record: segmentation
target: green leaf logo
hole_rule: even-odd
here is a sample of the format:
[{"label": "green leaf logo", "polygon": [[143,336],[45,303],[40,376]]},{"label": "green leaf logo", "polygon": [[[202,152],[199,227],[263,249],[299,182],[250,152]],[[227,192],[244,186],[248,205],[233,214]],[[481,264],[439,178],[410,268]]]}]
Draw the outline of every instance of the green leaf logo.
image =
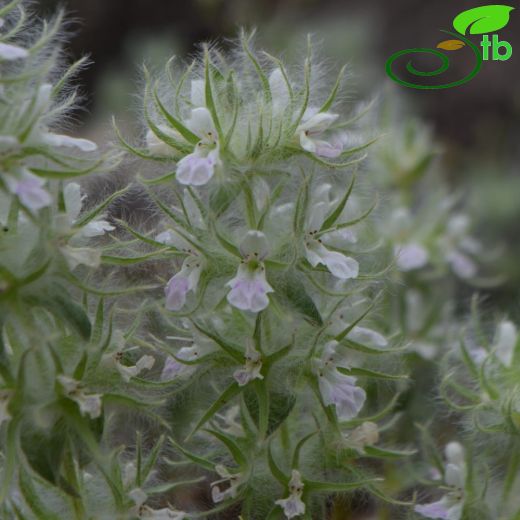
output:
[{"label": "green leaf logo", "polygon": [[461,34],[465,35],[469,28],[469,34],[484,34],[496,31],[506,26],[509,21],[510,13],[515,7],[503,5],[489,5],[475,8],[462,12],[454,19],[453,24],[454,28]]}]

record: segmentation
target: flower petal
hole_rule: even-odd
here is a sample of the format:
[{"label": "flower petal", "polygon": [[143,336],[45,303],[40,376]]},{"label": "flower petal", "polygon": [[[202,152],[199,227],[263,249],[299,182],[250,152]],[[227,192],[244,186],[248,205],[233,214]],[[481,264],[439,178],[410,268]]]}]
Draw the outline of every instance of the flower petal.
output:
[{"label": "flower petal", "polygon": [[269,303],[268,293],[273,292],[272,288],[267,282],[265,276],[265,272],[260,268],[253,272],[251,272],[246,264],[241,264],[235,277],[226,284],[226,285],[232,288],[226,297],[229,303],[239,309],[254,312],[258,312],[266,308]]},{"label": "flower petal", "polygon": [[97,144],[92,141],[86,139],[80,138],[76,138],[65,135],[56,134],[52,133],[45,133],[41,135],[41,141],[48,145],[60,147],[73,147],[85,152],[89,152],[93,151],[97,149]]},{"label": "flower petal", "polygon": [[190,93],[191,103],[194,107],[205,107],[205,84],[204,80],[199,79],[197,80],[191,80],[191,91]]},{"label": "flower petal", "polygon": [[165,288],[166,304],[166,309],[173,311],[178,311],[186,304],[186,296],[189,290],[189,279],[177,272],[168,282]]},{"label": "flower petal", "polygon": [[105,220],[101,219],[99,220],[93,220],[88,223],[83,227],[81,229],[81,235],[87,238],[104,235],[107,231],[111,231],[115,230],[115,227]]},{"label": "flower petal", "polygon": [[16,45],[8,44],[0,42],[0,59],[2,60],[13,61],[19,59],[26,58],[29,54],[27,50],[23,48]]},{"label": "flower petal", "polygon": [[383,348],[387,346],[388,342],[386,338],[379,333],[371,329],[359,326],[355,326],[349,333],[348,338],[352,340],[367,346],[379,348]]},{"label": "flower petal", "polygon": [[518,333],[514,324],[510,321],[502,321],[498,326],[494,343],[495,353],[496,357],[501,361],[504,366],[509,367],[512,365],[515,349],[518,339]]},{"label": "flower petal", "polygon": [[321,112],[313,115],[300,124],[297,131],[300,132],[321,133],[328,129],[334,122],[339,117],[338,114],[335,114],[327,112]]},{"label": "flower petal", "polygon": [[195,134],[202,139],[207,139],[209,134],[216,138],[216,133],[214,125],[212,119],[211,115],[208,109],[204,107],[200,107],[192,110],[190,119],[187,122],[187,127]]},{"label": "flower petal", "polygon": [[267,239],[264,233],[260,231],[253,230],[249,230],[240,244],[240,253],[244,256],[252,255],[260,259],[262,259],[266,257],[269,251]]},{"label": "flower petal", "polygon": [[75,182],[69,182],[64,188],[63,193],[65,209],[69,223],[70,224],[74,223],[81,211],[83,198],[81,194],[81,188],[79,184]]},{"label": "flower petal", "polygon": [[45,181],[39,177],[33,174],[28,169],[20,169],[17,176],[7,175],[5,181],[10,191],[14,194],[18,196],[23,205],[32,211],[37,211],[43,207],[50,205],[52,202],[52,196],[44,189]]},{"label": "flower petal", "polygon": [[447,259],[451,266],[455,274],[461,278],[466,279],[471,278],[475,276],[477,272],[477,266],[473,260],[467,256],[455,250],[453,250],[447,255]]},{"label": "flower petal", "polygon": [[417,243],[408,243],[408,244],[395,247],[394,253],[397,258],[396,265],[402,271],[408,271],[424,267],[428,261],[428,252],[424,247]]},{"label": "flower petal", "polygon": [[418,513],[428,518],[444,520],[448,520],[448,510],[446,506],[442,500],[432,503],[423,505],[419,505],[415,506],[414,510]]},{"label": "flower petal", "polygon": [[177,167],[176,179],[180,183],[186,185],[200,186],[208,183],[213,176],[217,159],[214,154],[210,153],[205,158],[195,153],[193,153],[186,156],[178,162]]}]

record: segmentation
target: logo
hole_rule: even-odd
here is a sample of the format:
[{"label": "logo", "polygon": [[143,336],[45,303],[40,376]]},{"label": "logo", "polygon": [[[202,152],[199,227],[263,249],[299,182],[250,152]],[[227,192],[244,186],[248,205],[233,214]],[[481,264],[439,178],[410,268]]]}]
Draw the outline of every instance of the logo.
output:
[{"label": "logo", "polygon": [[[497,34],[489,35],[507,26],[509,21],[510,13],[515,7],[505,5],[487,5],[465,11],[456,16],[452,23],[456,32],[444,30],[440,31],[451,37],[437,44],[436,49],[428,48],[414,48],[402,50],[392,54],[386,63],[386,72],[392,80],[403,86],[418,89],[446,89],[462,85],[473,79],[480,71],[484,60],[505,61],[511,58],[513,50],[509,42],[500,40]],[[454,52],[462,49],[470,50],[475,63],[474,67],[464,78],[446,83],[436,84],[427,84],[415,83],[412,79],[408,80],[402,79],[394,72],[394,66],[399,59],[402,63],[402,58],[413,54],[432,55],[440,60],[440,66],[434,70],[428,71],[417,70],[410,59],[406,64],[406,70],[410,76],[420,77],[424,80],[439,76],[448,70],[450,65],[450,59],[443,51]],[[479,46],[472,42],[466,35],[483,35]]]}]

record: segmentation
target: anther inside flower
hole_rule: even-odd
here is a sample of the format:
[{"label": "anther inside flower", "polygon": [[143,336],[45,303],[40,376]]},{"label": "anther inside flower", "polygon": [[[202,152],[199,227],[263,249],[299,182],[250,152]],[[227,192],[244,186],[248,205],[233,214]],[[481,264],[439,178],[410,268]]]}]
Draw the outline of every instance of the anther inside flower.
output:
[{"label": "anther inside flower", "polygon": [[181,184],[199,186],[206,184],[213,176],[216,168],[220,163],[218,138],[216,130],[212,120],[211,115],[207,108],[203,107],[199,107],[192,110],[191,117],[187,122],[187,127],[196,135],[201,139],[196,145],[194,151],[180,160],[177,165],[177,173],[176,178]]},{"label": "anther inside flower", "polygon": [[300,144],[303,149],[319,156],[330,158],[338,157],[343,152],[343,145],[341,140],[338,135],[330,137],[326,140],[320,138],[330,127],[336,120],[339,116],[335,114],[327,112],[318,112],[318,108],[309,107],[306,111],[299,126],[296,131],[299,138]]},{"label": "anther inside flower", "polygon": [[288,487],[289,493],[288,498],[276,500],[275,504],[279,505],[283,510],[286,518],[290,519],[304,514],[306,509],[305,504],[301,498],[303,493],[304,487],[300,472],[293,468]]},{"label": "anther inside flower", "polygon": [[239,386],[244,386],[254,379],[263,379],[263,376],[260,372],[262,367],[261,354],[254,347],[252,343],[249,343],[246,350],[245,361],[245,367],[236,371],[233,376],[238,383]]},{"label": "anther inside flower", "polygon": [[336,351],[338,344],[336,341],[331,341],[325,345],[322,356],[318,359],[314,359],[314,370],[318,377],[318,382],[323,402],[326,405],[335,405],[337,415],[340,420],[349,420],[357,416],[363,406],[366,399],[366,393],[362,388],[356,385],[356,378],[351,376],[340,373],[337,368],[348,368],[348,365],[343,357],[338,355]]},{"label": "anther inside flower", "polygon": [[333,201],[328,201],[320,200],[323,194],[321,189],[318,193],[317,201],[312,207],[307,224],[307,230],[304,240],[306,258],[313,267],[322,264],[336,277],[342,280],[345,280],[358,277],[359,271],[359,265],[356,260],[339,252],[330,250],[324,245],[322,236],[325,238],[327,234],[321,235],[320,230],[325,219],[328,213],[333,207]]},{"label": "anther inside flower", "polygon": [[188,292],[196,292],[203,267],[203,261],[199,253],[195,251],[189,242],[173,231],[165,231],[157,235],[156,241],[172,246],[187,253],[187,255],[180,270],[170,278],[165,288],[166,306],[167,310],[177,311],[183,308],[186,302]]},{"label": "anther inside flower", "polygon": [[[238,493],[238,488],[242,485],[245,476],[242,472],[232,473],[222,464],[217,464],[214,469],[221,478],[218,480],[211,483],[211,490],[212,498],[215,503],[221,502],[229,498],[235,498]],[[221,489],[223,483],[227,483],[228,487],[224,490]]]},{"label": "anther inside flower", "polygon": [[237,308],[254,312],[258,312],[266,308],[269,304],[269,300],[267,294],[274,291],[267,281],[265,273],[265,267],[262,260],[267,256],[268,252],[267,240],[265,234],[259,231],[251,230],[247,233],[240,246],[240,251],[244,255],[237,272],[236,276],[226,284],[231,289],[227,297],[229,303]]},{"label": "anther inside flower", "polygon": [[425,517],[435,519],[460,520],[463,512],[465,495],[464,490],[467,474],[465,459],[464,448],[457,442],[451,442],[445,447],[446,462],[444,476],[445,483],[452,488],[440,500],[428,504],[415,506],[415,511]]},{"label": "anther inside flower", "polygon": [[57,379],[63,389],[66,396],[70,399],[76,402],[82,415],[88,415],[93,419],[97,418],[101,415],[102,409],[102,394],[86,394],[81,383],[70,377],[63,375],[59,375]]}]

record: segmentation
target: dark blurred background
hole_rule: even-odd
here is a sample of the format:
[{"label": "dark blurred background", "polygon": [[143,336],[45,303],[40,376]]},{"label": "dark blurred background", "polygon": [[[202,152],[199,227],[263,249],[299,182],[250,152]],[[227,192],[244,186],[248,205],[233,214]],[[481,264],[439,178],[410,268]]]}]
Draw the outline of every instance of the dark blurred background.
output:
[{"label": "dark blurred background", "polygon": [[[352,95],[364,99],[387,91],[403,100],[409,111],[432,126],[435,139],[443,149],[443,169],[452,186],[460,190],[473,207],[482,237],[489,241],[505,244],[507,253],[497,260],[497,269],[508,273],[509,283],[498,290],[504,292],[507,303],[518,302],[520,282],[520,148],[520,10],[513,11],[508,26],[499,31],[500,39],[509,41],[513,47],[513,57],[507,62],[485,62],[480,74],[467,84],[456,88],[429,91],[409,89],[395,85],[385,75],[385,61],[393,52],[412,47],[433,47],[446,37],[439,29],[453,30],[452,20],[460,11],[496,2],[476,0],[390,0],[36,0],[35,7],[41,14],[50,14],[58,5],[64,6],[73,20],[73,36],[69,44],[72,57],[89,54],[94,63],[82,73],[81,81],[87,94],[87,110],[78,115],[87,122],[107,121],[111,113],[134,122],[132,110],[138,105],[135,95],[139,92],[139,64],[143,61],[160,64],[174,54],[185,60],[195,49],[194,45],[202,40],[217,41],[236,36],[238,28],[258,28],[261,43],[271,51],[285,55],[305,42],[305,34],[310,31],[322,42],[324,53],[338,63],[349,63],[352,76]],[[464,77],[467,68],[467,50],[454,53],[455,72]],[[507,5],[519,7],[519,0],[503,0]]]},{"label": "dark blurred background", "polygon": [[[70,47],[75,58],[88,53],[96,64],[84,72],[82,79],[93,103],[95,91],[104,76],[134,68],[142,58],[147,58],[162,45],[165,55],[172,53],[184,56],[193,51],[195,44],[202,40],[215,40],[235,36],[239,27],[256,27],[265,32],[261,40],[276,51],[283,51],[289,40],[310,30],[322,39],[327,49],[333,45],[336,59],[352,63],[355,73],[362,76],[366,65],[378,72],[375,77],[379,83],[385,81],[384,64],[390,54],[401,49],[418,46],[431,47],[443,38],[438,29],[452,29],[451,21],[462,10],[495,2],[439,0],[428,2],[421,0],[178,0],[41,0],[35,3],[40,12],[49,13],[58,5],[63,5],[78,22]],[[498,34],[513,45],[513,57],[507,62],[487,62],[477,78],[464,86],[443,91],[422,91],[403,89],[426,118],[433,122],[441,138],[451,145],[487,153],[492,160],[518,158],[520,98],[520,12],[513,11],[510,24]],[[519,0],[509,0],[506,4],[514,6]]]}]

